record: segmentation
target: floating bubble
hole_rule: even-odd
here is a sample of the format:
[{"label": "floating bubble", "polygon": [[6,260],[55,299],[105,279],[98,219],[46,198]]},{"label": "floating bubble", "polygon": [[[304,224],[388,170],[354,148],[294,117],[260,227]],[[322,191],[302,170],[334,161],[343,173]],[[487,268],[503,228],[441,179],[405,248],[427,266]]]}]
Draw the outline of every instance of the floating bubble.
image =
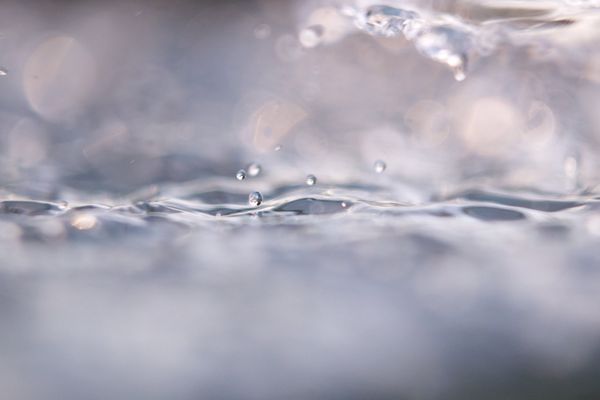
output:
[{"label": "floating bubble", "polygon": [[236,174],[236,179],[240,181],[244,180],[246,177],[246,171],[244,169],[240,169]]},{"label": "floating bubble", "polygon": [[386,170],[387,166],[385,162],[381,160],[376,160],[373,166],[375,172],[379,174],[383,173]]},{"label": "floating bubble", "polygon": [[317,177],[311,174],[307,176],[305,181],[308,186],[314,186],[317,182]]},{"label": "floating bubble", "polygon": [[263,197],[261,193],[259,192],[251,192],[248,198],[248,203],[252,206],[256,207],[258,206],[262,203],[263,199]]},{"label": "floating bubble", "polygon": [[256,177],[257,176],[261,173],[262,169],[261,165],[257,163],[252,163],[248,165],[247,170],[248,175],[252,177]]}]

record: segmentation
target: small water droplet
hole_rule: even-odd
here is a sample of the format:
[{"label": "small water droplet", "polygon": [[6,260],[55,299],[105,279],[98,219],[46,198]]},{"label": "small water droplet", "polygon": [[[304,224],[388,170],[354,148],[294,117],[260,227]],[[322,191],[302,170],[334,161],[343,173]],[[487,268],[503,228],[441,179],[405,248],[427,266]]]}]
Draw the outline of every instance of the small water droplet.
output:
[{"label": "small water droplet", "polygon": [[342,202],[341,205],[342,208],[347,208],[347,203],[346,202]]},{"label": "small water droplet", "polygon": [[252,177],[256,177],[257,176],[261,173],[262,169],[260,164],[256,163],[252,163],[248,165],[247,170],[248,175]]},{"label": "small water droplet", "polygon": [[306,48],[313,48],[317,46],[321,42],[324,32],[323,26],[319,25],[314,25],[304,29],[300,31],[298,39],[302,46]]},{"label": "small water droplet", "polygon": [[250,205],[255,207],[260,205],[262,203],[263,199],[262,194],[259,192],[253,192],[249,194],[248,202]]},{"label": "small water droplet", "polygon": [[457,81],[463,81],[466,77],[468,58],[467,54],[472,44],[472,39],[470,33],[457,27],[450,25],[432,26],[418,34],[415,40],[415,45],[418,51],[425,56],[437,62],[447,65],[453,72],[454,76]]},{"label": "small water droplet", "polygon": [[381,160],[376,160],[373,166],[375,172],[379,174],[383,173],[386,170],[387,166],[385,162]]},{"label": "small water droplet", "polygon": [[265,24],[260,24],[255,28],[254,33],[255,37],[258,39],[264,39],[268,38],[271,34],[271,28],[269,25]]},{"label": "small water droplet", "polygon": [[456,81],[461,82],[465,80],[466,79],[466,75],[465,70],[463,65],[462,64],[459,66],[453,67],[452,69],[454,77]]},{"label": "small water droplet", "polygon": [[0,67],[0,76],[4,76],[8,75],[8,73],[7,69],[6,69],[2,67]]},{"label": "small water droplet", "polygon": [[236,174],[236,179],[240,181],[244,180],[246,177],[246,171],[244,169],[240,169]]},{"label": "small water droplet", "polygon": [[274,149],[274,151],[279,152],[282,148],[282,146],[281,145],[277,145]]},{"label": "small water droplet", "polygon": [[305,181],[308,186],[314,186],[317,182],[317,177],[311,174],[307,176]]}]

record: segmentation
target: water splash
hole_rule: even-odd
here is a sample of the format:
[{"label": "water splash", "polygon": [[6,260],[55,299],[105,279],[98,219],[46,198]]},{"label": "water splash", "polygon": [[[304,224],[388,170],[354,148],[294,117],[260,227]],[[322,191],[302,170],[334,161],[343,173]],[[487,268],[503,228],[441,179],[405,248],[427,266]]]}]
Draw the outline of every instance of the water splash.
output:
[{"label": "water splash", "polygon": [[474,29],[453,18],[445,17],[434,18],[412,10],[380,5],[376,5],[367,8],[361,12],[356,13],[354,21],[357,27],[373,35],[392,37],[402,36],[413,43],[417,50],[423,55],[437,62],[447,65],[452,70],[456,81],[463,81],[466,77],[469,55],[474,49],[473,43]]},{"label": "water splash", "polygon": [[352,18],[357,28],[371,35],[391,38],[402,37],[411,42],[422,55],[432,60],[445,65],[451,70],[457,82],[466,79],[470,65],[474,59],[491,56],[503,43],[527,46],[535,44],[542,46],[547,45],[542,39],[526,34],[530,31],[547,27],[567,26],[577,20],[580,9],[595,8],[594,2],[565,2],[570,8],[566,10],[556,6],[538,10],[533,4],[530,14],[536,16],[530,17],[523,11],[524,17],[517,14],[510,8],[510,4],[505,4],[504,16],[502,6],[497,10],[491,5],[482,5],[482,9],[490,8],[489,14],[497,13],[499,17],[479,22],[471,20],[467,21],[455,15],[451,15],[436,11],[413,8],[407,8],[385,5],[374,5],[364,8],[344,8],[340,12]]},{"label": "water splash", "polygon": [[368,8],[362,12],[356,14],[355,24],[360,28],[374,35],[378,35],[388,37],[393,37],[403,34],[411,23],[419,19],[419,14],[413,11],[382,5],[375,5]]}]

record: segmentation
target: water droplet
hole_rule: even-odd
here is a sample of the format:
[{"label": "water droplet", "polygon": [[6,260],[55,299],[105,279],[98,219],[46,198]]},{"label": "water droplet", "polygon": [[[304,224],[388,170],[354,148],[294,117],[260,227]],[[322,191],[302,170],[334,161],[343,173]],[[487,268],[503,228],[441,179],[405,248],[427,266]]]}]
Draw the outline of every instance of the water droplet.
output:
[{"label": "water droplet", "polygon": [[0,76],[4,76],[8,75],[8,73],[7,69],[6,69],[2,67],[0,67]]},{"label": "water droplet", "polygon": [[466,72],[463,64],[462,63],[456,67],[452,67],[452,70],[454,77],[456,81],[461,82],[465,80],[466,78]]},{"label": "water droplet", "polygon": [[265,24],[260,24],[255,28],[254,33],[255,37],[258,39],[264,39],[268,38],[271,34],[271,28],[269,25]]},{"label": "water droplet", "polygon": [[277,145],[274,149],[274,151],[279,152],[282,148],[282,146],[281,145]]},{"label": "water droplet", "polygon": [[240,181],[244,180],[246,177],[246,171],[244,169],[240,169],[236,174],[236,179]]},{"label": "water droplet", "polygon": [[465,79],[468,60],[467,53],[472,44],[471,35],[465,30],[449,25],[440,25],[426,29],[418,35],[415,40],[415,45],[418,51],[425,56],[437,62],[447,65],[452,70],[457,81],[461,81]]},{"label": "water droplet", "polygon": [[263,199],[262,194],[259,192],[253,192],[249,194],[248,202],[250,205],[255,207],[260,205],[262,203]]},{"label": "water droplet", "polygon": [[317,182],[317,177],[311,174],[307,176],[305,181],[308,186],[314,186]]},{"label": "water droplet", "polygon": [[324,32],[323,26],[319,25],[313,25],[302,30],[299,34],[299,41],[303,47],[308,48],[313,48],[317,46],[321,42]]},{"label": "water droplet", "polygon": [[375,172],[379,174],[383,173],[386,169],[387,166],[385,162],[381,160],[377,160],[374,164],[373,167]]},{"label": "water droplet", "polygon": [[262,169],[261,165],[257,163],[252,163],[248,165],[247,170],[249,176],[254,177],[258,176],[261,173]]},{"label": "water droplet", "polygon": [[347,208],[347,206],[348,206],[346,202],[342,202],[341,205],[342,208]]}]

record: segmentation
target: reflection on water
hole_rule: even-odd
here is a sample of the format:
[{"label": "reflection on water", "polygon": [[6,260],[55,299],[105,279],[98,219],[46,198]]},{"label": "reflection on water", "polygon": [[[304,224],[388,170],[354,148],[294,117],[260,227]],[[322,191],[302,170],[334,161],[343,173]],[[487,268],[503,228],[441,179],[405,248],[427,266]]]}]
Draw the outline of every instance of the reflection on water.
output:
[{"label": "reflection on water", "polygon": [[0,317],[0,390],[9,399],[255,398],[564,399],[599,397],[600,337],[600,177],[597,153],[600,145],[600,10],[596,1],[281,1],[271,0],[154,2],[5,2],[0,18],[0,172]]}]

